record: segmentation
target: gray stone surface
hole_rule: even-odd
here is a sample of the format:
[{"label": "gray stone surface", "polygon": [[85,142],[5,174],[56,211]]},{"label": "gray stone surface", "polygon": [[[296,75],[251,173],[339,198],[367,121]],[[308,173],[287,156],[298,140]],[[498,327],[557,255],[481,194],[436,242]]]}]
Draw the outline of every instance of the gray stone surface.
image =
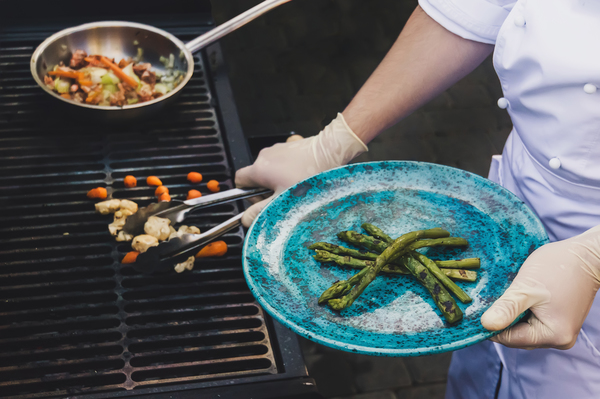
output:
[{"label": "gray stone surface", "polygon": [[391,391],[377,391],[375,392],[371,392],[360,394],[348,396],[332,398],[335,399],[396,399],[396,395]]},{"label": "gray stone surface", "polygon": [[388,358],[360,355],[353,355],[349,360],[354,371],[356,386],[359,392],[367,392],[380,390],[393,389],[401,387],[406,387],[412,384],[410,374],[402,358]]},{"label": "gray stone surface", "polygon": [[435,355],[405,358],[406,364],[410,371],[413,381],[419,384],[427,383],[440,382],[446,381],[448,368],[450,364],[451,354],[449,353]]},{"label": "gray stone surface", "polygon": [[403,389],[396,391],[396,395],[397,399],[444,399],[445,395],[446,384],[442,383],[436,384],[431,384],[420,386],[413,387],[408,389]]},{"label": "gray stone surface", "polygon": [[346,396],[358,393],[353,378],[353,371],[344,353],[338,351],[337,353],[306,355],[305,362],[309,375],[314,378],[320,393],[327,398],[338,396]]}]

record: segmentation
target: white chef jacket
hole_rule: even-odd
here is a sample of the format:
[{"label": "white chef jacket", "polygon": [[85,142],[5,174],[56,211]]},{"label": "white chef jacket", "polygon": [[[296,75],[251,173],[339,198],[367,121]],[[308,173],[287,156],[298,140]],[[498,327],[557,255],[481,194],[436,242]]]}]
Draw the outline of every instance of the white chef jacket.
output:
[{"label": "white chef jacket", "polygon": [[[495,45],[493,60],[503,91],[503,98],[497,103],[509,112],[513,123],[513,128],[501,156],[494,156],[489,177],[513,192],[532,208],[541,219],[552,241],[566,239],[600,224],[600,89],[600,17],[600,0],[419,0],[419,4],[427,14],[451,32],[467,39]],[[454,353],[449,376],[447,397],[482,399],[499,397],[505,399],[600,398],[600,298],[597,297],[573,348],[565,351],[550,349],[523,350],[506,348],[488,341]]]}]

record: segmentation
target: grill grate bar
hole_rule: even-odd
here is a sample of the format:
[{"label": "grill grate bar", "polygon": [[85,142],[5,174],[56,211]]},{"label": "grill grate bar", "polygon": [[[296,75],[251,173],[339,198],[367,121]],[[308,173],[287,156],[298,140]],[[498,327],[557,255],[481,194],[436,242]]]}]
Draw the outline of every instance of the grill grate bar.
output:
[{"label": "grill grate bar", "polygon": [[[10,299],[10,301],[5,300],[4,303],[0,302],[0,310],[7,306],[15,304],[25,303],[30,302],[41,302],[56,300],[65,300],[77,298],[83,299],[86,297],[95,296],[108,293],[112,293],[114,291],[111,289],[104,289],[100,290],[94,290],[77,293],[78,292],[67,292],[59,294],[31,296],[27,297],[15,298]],[[0,337],[0,342],[2,339]]]},{"label": "grill grate bar", "polygon": [[[98,285],[107,285],[102,283],[113,283],[115,279],[112,276],[108,277],[94,278],[65,281],[54,281],[35,284],[18,285],[7,287],[3,287],[3,291],[2,298],[10,297],[11,292],[15,292],[17,294],[22,290],[39,290],[50,287],[54,288],[58,288],[58,290],[65,289],[71,289],[71,292],[82,292],[77,284],[81,284],[81,286]],[[56,294],[56,298],[62,296],[61,294]],[[65,294],[70,291],[64,291]],[[109,284],[110,288],[113,288]]]},{"label": "grill grate bar", "polygon": [[[107,321],[115,320],[115,314],[109,314],[107,315],[80,317],[67,317],[57,321],[51,320],[42,320],[34,322],[22,322],[17,325],[0,325],[0,331],[3,331],[3,335],[11,331],[18,329],[38,327],[42,326],[46,330],[49,332],[55,332],[51,329],[54,327],[77,322],[84,323],[89,323]],[[118,324],[111,327],[103,327],[96,329],[99,330],[111,329],[118,327]],[[109,323],[105,325],[111,324]]]},{"label": "grill grate bar", "polygon": [[[39,248],[29,249],[28,253],[36,252],[49,251],[63,251],[72,249],[73,250],[82,250],[81,246],[75,245],[67,245],[65,246],[60,246]],[[103,243],[102,244],[91,244],[86,248],[90,248],[109,249],[110,251],[110,246]],[[24,251],[18,250],[9,250],[7,251],[0,251],[0,257],[15,253],[20,253]],[[4,262],[1,264],[5,264]]]},{"label": "grill grate bar", "polygon": [[[51,350],[72,347],[77,347],[74,342],[85,344],[92,344],[96,345],[102,343],[109,343],[113,344],[123,339],[122,333],[115,329],[108,329],[104,331],[82,330],[75,332],[61,332],[50,335],[41,335],[29,337],[4,337],[0,338],[0,344],[2,348],[9,348],[13,350],[17,348],[31,347],[38,348],[45,343],[49,345],[47,350]],[[69,344],[61,343],[68,340]]]},{"label": "grill grate bar", "polygon": [[27,350],[0,352],[0,362],[6,362],[5,358],[20,357],[42,355],[47,355],[49,357],[58,352],[63,352],[65,353],[84,350],[88,349],[105,350],[105,348],[116,347],[123,348],[119,345],[116,345],[115,342],[100,342],[92,345],[88,344],[78,345],[65,345],[48,348],[42,348],[30,350]]},{"label": "grill grate bar", "polygon": [[[54,365],[66,366],[73,365],[81,365],[83,366],[89,363],[98,363],[113,360],[120,360],[121,358],[120,354],[115,355],[110,355],[104,356],[100,359],[84,359],[62,360],[44,361],[44,367],[51,367]],[[32,363],[15,366],[0,367],[0,379],[2,379],[4,373],[19,370],[23,370],[23,371],[35,369],[41,366],[33,362]]]},{"label": "grill grate bar", "polygon": [[[197,346],[193,347],[187,346],[186,349],[186,353],[203,352],[225,349],[254,347],[263,345],[268,341],[262,340],[261,341],[257,341],[239,342],[228,344],[205,346]],[[154,351],[149,351],[140,353],[136,353],[134,358],[138,360],[146,358],[154,357],[158,357],[164,355],[176,354],[180,353],[180,348],[175,348],[173,349],[162,349]]]},{"label": "grill grate bar", "polygon": [[[245,291],[225,291],[214,293],[204,293],[189,295],[185,295],[185,299],[191,301],[195,299],[209,299],[221,297],[227,297],[239,295],[245,295],[249,292]],[[180,300],[180,296],[176,295],[172,295],[168,296],[164,296],[159,299],[154,298],[150,299],[142,299],[128,300],[129,304],[137,304],[135,305],[148,304],[153,303],[158,301],[162,303],[167,303],[170,301],[175,301]]]},{"label": "grill grate bar", "polygon": [[[106,308],[115,305],[111,302],[107,301],[107,302],[84,304],[78,304],[66,306],[41,308],[37,309],[33,312],[26,310],[8,311],[0,312],[0,322],[11,317],[16,318],[12,320],[18,320],[20,316],[27,316],[41,314],[47,317],[52,314],[67,311],[75,312],[79,310],[87,310],[92,313],[96,309]],[[114,315],[118,312],[118,308],[115,307]],[[0,357],[3,355],[0,352]]]},{"label": "grill grate bar", "polygon": [[[207,360],[185,362],[174,364],[169,364],[161,365],[161,369],[165,370],[166,369],[179,368],[192,366],[221,364],[226,363],[231,363],[243,361],[248,360],[264,360],[264,356],[242,356],[244,357]],[[153,366],[149,366],[145,367],[136,367],[134,373],[149,370],[153,371],[157,368]]]},{"label": "grill grate bar", "polygon": [[[36,383],[48,383],[47,379],[39,378],[31,378],[33,379],[21,380],[14,380],[10,381],[0,382],[0,387],[9,387],[15,385],[27,384]],[[72,374],[68,375],[69,379],[75,379],[85,377],[103,375],[103,376],[110,375],[120,375],[123,373],[119,371],[110,371],[106,372],[96,373],[93,372]],[[52,392],[54,395],[58,392]]]},{"label": "grill grate bar", "polygon": [[[160,342],[159,344],[176,346],[179,342],[195,339],[207,340],[213,338],[226,338],[237,335],[252,334],[262,334],[263,332],[262,327],[255,327],[253,328],[245,328],[231,329],[223,332],[219,331],[203,331],[165,336]],[[138,346],[150,346],[151,343],[153,348],[158,343],[150,337],[137,337],[135,338],[128,338],[129,348],[135,353],[144,352],[141,350],[134,350]],[[264,338],[264,334],[261,338],[256,338],[255,342],[263,342]]]}]

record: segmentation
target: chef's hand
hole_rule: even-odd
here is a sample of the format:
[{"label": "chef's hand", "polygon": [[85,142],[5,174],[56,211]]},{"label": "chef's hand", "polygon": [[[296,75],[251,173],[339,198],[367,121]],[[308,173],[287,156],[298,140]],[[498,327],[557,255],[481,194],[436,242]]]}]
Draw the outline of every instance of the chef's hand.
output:
[{"label": "chef's hand", "polygon": [[270,200],[289,187],[300,181],[323,171],[344,165],[360,154],[369,150],[366,146],[347,125],[342,115],[338,113],[338,116],[316,136],[286,143],[281,143],[262,150],[253,165],[238,170],[235,177],[235,183],[237,187],[264,187],[274,190],[274,195],[253,205],[246,210],[242,218],[243,225],[248,227]]},{"label": "chef's hand", "polygon": [[522,266],[510,287],[483,315],[481,319],[482,324],[486,329],[494,331],[503,329],[510,325],[518,315],[528,309],[532,312],[525,323],[518,323],[491,339],[508,347],[528,349],[539,348],[569,349],[574,345],[583,323],[589,311],[600,284],[600,225],[580,235],[566,240],[544,245],[531,254]]}]

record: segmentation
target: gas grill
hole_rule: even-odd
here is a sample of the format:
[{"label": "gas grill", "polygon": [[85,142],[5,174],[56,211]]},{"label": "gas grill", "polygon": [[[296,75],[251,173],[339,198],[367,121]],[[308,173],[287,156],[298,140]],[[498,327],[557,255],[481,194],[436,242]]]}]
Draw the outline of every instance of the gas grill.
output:
[{"label": "gas grill", "polygon": [[[31,3],[3,21],[0,37],[0,396],[21,398],[80,397],[92,398],[123,397],[318,398],[314,381],[307,376],[295,335],[268,317],[249,292],[242,273],[241,254],[244,232],[240,228],[222,237],[230,245],[227,256],[197,262],[193,272],[144,275],[118,262],[130,248],[109,235],[107,227],[112,215],[99,216],[85,194],[91,188],[104,185],[112,198],[128,198],[143,206],[155,201],[153,190],[144,183],[146,175],[159,175],[173,198],[183,199],[191,187],[186,181],[186,173],[198,170],[207,180],[218,179],[223,190],[233,187],[234,171],[252,162],[241,130],[218,44],[210,47],[195,57],[195,74],[175,104],[153,119],[128,126],[104,126],[71,119],[64,107],[39,89],[29,73],[29,59],[34,49],[49,35],[65,27],[100,19],[128,20],[150,24],[171,32],[185,42],[211,28],[210,6],[197,1],[188,15],[170,15],[158,10],[156,14],[94,15],[72,9],[77,3],[61,3],[60,10],[34,10],[38,3]],[[236,203],[205,209],[192,215],[185,221],[204,231],[240,212],[244,204]],[[140,181],[136,189],[124,189],[122,178],[131,173]],[[130,6],[108,1],[106,7],[127,11]],[[208,193],[203,183],[199,191]]]}]

